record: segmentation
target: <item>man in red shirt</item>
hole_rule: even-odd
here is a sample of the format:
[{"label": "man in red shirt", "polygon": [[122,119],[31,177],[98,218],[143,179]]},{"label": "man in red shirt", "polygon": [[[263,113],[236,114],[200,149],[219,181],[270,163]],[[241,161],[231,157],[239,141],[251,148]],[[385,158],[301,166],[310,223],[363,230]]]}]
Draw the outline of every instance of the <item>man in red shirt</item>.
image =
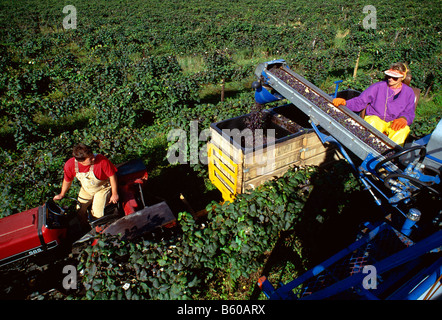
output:
[{"label": "man in red shirt", "polygon": [[92,215],[96,218],[103,217],[105,205],[109,203],[117,203],[119,198],[117,187],[116,168],[106,157],[100,154],[94,155],[91,148],[81,143],[73,146],[73,157],[68,160],[64,166],[64,177],[60,194],[56,195],[53,200],[61,200],[67,193],[75,177],[81,182],[81,188],[78,197],[80,203],[79,214],[83,218],[88,207],[92,204]]}]

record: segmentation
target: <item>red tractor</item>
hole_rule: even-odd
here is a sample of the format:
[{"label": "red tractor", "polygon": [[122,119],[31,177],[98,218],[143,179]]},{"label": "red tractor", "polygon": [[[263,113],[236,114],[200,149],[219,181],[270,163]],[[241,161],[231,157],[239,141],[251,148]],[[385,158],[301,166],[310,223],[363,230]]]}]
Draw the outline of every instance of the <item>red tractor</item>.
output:
[{"label": "red tractor", "polygon": [[[53,252],[55,248],[65,247],[70,251],[73,243],[92,238],[93,232],[96,226],[102,226],[104,233],[115,235],[121,234],[124,238],[134,238],[157,227],[174,225],[175,217],[165,202],[148,207],[146,206],[142,187],[148,176],[146,168],[143,162],[137,159],[118,166],[118,181],[120,200],[118,204],[106,207],[104,217],[93,220],[89,214],[89,226],[85,227],[81,225],[75,210],[68,207],[62,208],[51,199],[41,206],[0,219],[0,267],[26,258],[42,255],[49,251]],[[71,199],[75,205],[76,199]]]}]

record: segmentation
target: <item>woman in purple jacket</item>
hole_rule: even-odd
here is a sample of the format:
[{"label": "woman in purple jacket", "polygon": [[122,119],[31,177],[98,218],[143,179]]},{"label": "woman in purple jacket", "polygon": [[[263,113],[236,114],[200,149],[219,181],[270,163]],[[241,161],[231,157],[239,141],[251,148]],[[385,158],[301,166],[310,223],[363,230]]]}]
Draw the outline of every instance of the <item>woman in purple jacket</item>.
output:
[{"label": "woman in purple jacket", "polygon": [[336,98],[332,101],[335,106],[344,105],[354,112],[358,112],[366,109],[366,113],[364,120],[381,132],[386,134],[393,141],[402,146],[410,131],[410,126],[414,119],[415,115],[415,95],[412,88],[403,83],[409,71],[406,65],[402,63],[395,63],[389,69],[384,72],[386,76],[384,81],[375,83],[365,90],[357,97],[347,100],[340,98]]}]

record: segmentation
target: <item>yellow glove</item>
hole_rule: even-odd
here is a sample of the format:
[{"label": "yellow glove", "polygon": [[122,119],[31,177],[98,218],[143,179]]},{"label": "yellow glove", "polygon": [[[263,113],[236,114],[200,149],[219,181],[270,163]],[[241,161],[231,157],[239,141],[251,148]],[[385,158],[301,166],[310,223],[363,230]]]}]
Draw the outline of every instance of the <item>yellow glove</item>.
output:
[{"label": "yellow glove", "polygon": [[341,105],[345,105],[344,106],[346,105],[346,100],[342,98],[337,98],[333,99],[333,105],[337,107]]}]

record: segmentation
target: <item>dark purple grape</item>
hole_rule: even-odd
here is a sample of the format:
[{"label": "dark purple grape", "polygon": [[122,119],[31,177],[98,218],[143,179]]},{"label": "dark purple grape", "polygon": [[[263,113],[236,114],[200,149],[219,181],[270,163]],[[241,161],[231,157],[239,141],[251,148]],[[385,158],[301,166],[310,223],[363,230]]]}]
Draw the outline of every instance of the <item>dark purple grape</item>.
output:
[{"label": "dark purple grape", "polygon": [[265,135],[257,136],[258,132],[256,129],[264,129],[266,120],[266,114],[264,111],[265,105],[257,103],[251,108],[251,112],[248,117],[244,120],[246,127],[252,131],[253,135],[254,136],[246,139],[252,139],[252,141],[246,141],[246,145],[251,145],[255,146],[256,140],[261,139],[260,141],[263,141],[263,144],[266,144],[267,140]]}]

